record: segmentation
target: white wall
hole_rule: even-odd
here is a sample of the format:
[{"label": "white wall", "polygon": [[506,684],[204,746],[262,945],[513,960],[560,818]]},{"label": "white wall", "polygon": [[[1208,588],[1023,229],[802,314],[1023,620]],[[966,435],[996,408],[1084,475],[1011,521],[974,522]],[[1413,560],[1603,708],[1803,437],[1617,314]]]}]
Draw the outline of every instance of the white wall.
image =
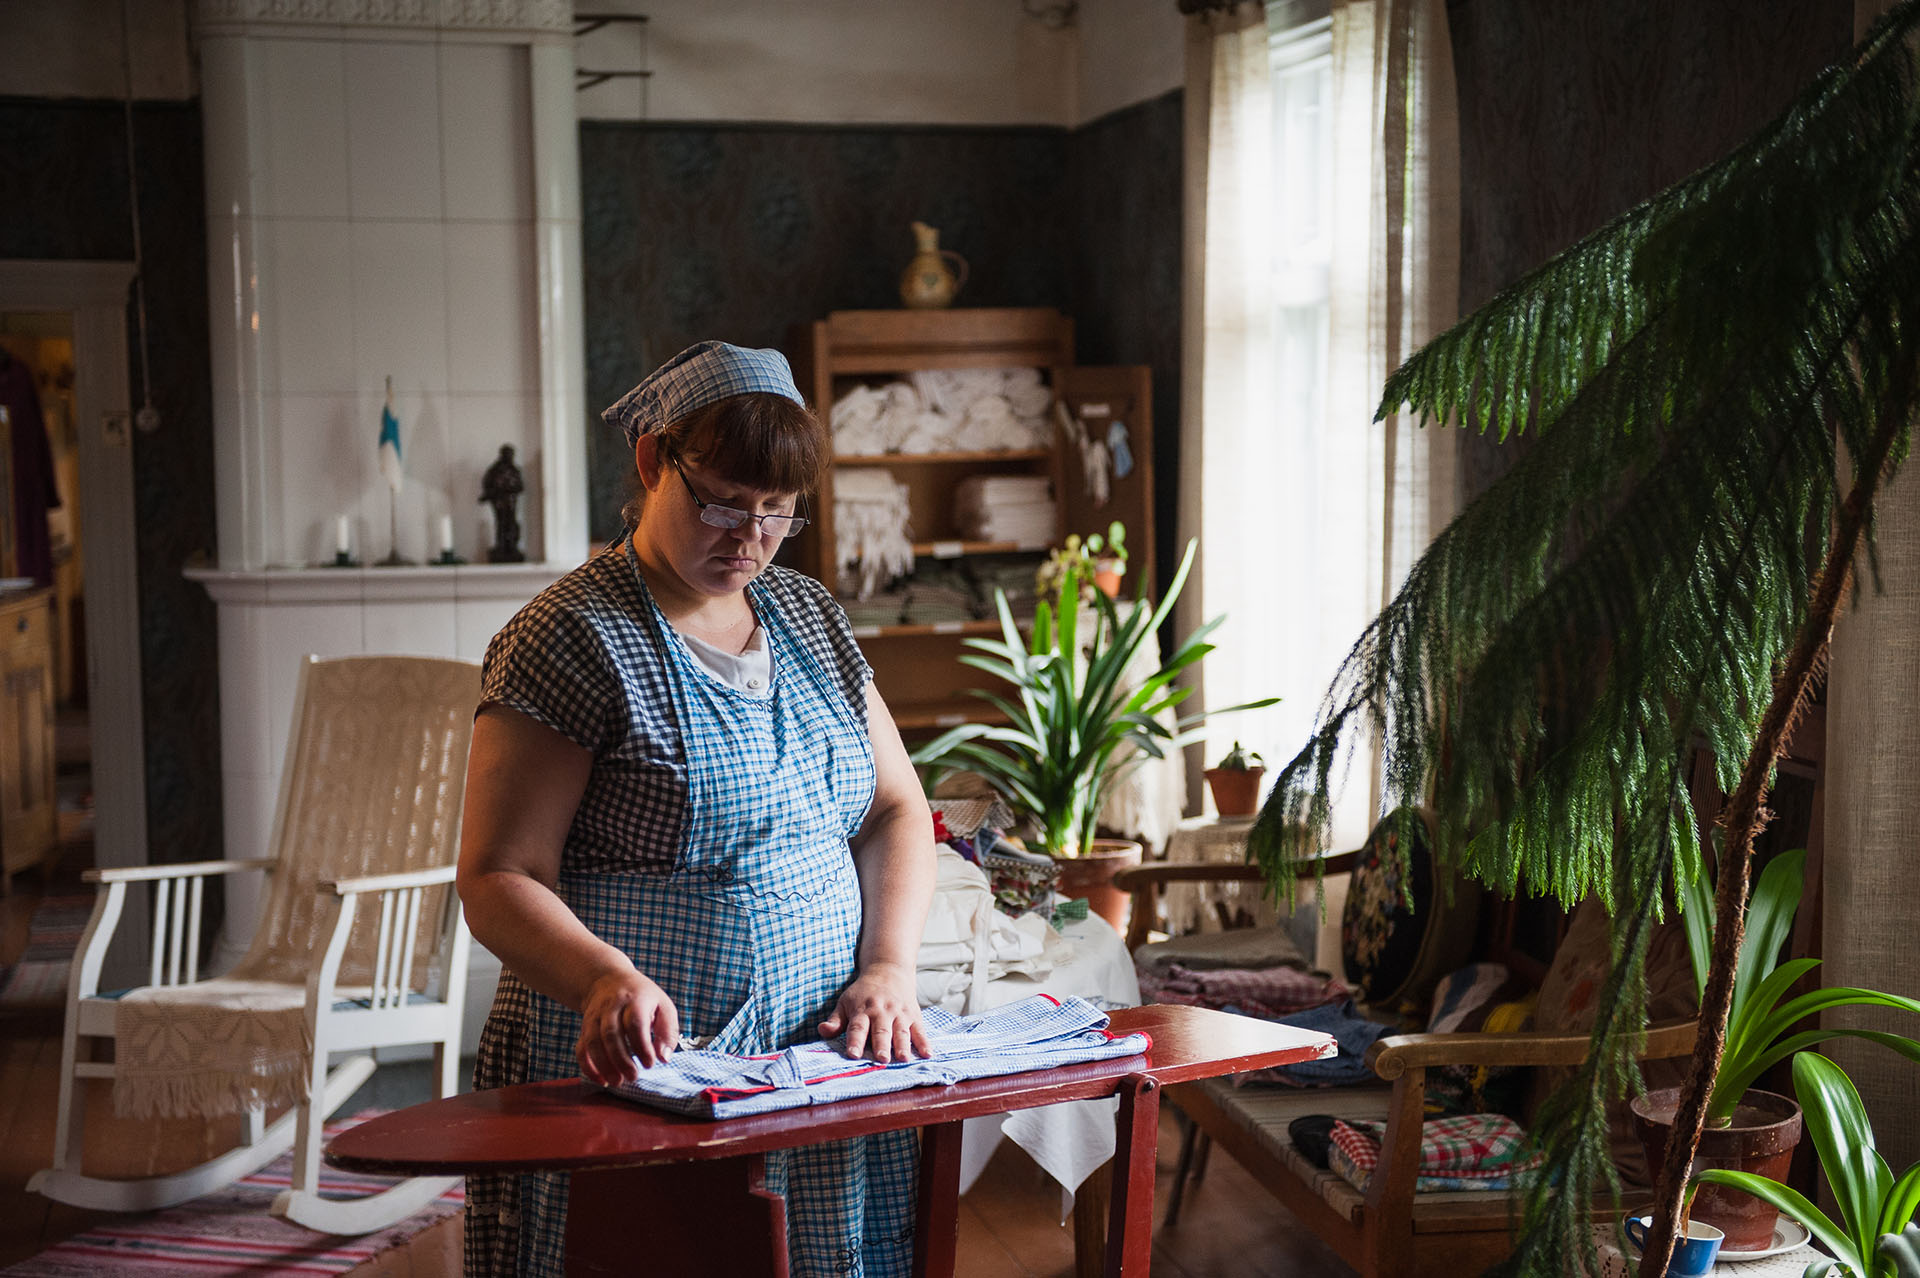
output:
[{"label": "white wall", "polygon": [[[123,49],[123,11],[120,0],[0,0],[0,95],[54,98],[120,99],[128,95]],[[195,95],[185,0],[131,0],[125,11],[134,54],[130,71],[135,99],[183,100]]]},{"label": "white wall", "polygon": [[648,14],[647,25],[614,24],[577,41],[578,64],[589,69],[651,69],[643,117],[641,88],[633,81],[612,81],[579,94],[583,118],[769,122],[1071,126],[1178,86],[1181,73],[1181,20],[1171,0],[1081,0],[1075,24],[1058,29],[1024,12],[1020,0],[595,0],[594,11]]},{"label": "white wall", "polygon": [[1184,20],[1172,0],[1082,0],[1077,19],[1080,46],[1077,125],[1089,122],[1114,111],[1182,87],[1184,75]]}]

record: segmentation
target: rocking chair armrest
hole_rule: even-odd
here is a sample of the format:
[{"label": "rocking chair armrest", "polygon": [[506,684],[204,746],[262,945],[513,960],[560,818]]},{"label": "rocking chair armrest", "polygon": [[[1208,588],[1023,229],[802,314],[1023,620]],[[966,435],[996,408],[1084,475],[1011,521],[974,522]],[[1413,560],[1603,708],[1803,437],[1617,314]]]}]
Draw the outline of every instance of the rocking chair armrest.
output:
[{"label": "rocking chair armrest", "polygon": [[[1383,1037],[1367,1050],[1367,1063],[1382,1080],[1397,1080],[1407,1069],[1451,1065],[1524,1066],[1546,1065],[1575,1066],[1585,1061],[1590,1044],[1587,1034],[1497,1033],[1467,1032],[1435,1034],[1418,1033]],[[1648,1028],[1635,1054],[1642,1059],[1661,1059],[1690,1053],[1698,1026],[1693,1020]]]},{"label": "rocking chair armrest", "polygon": [[376,893],[416,887],[424,887],[455,882],[456,866],[448,865],[421,870],[321,881],[316,884],[317,890],[341,896],[363,893]]},{"label": "rocking chair armrest", "polygon": [[99,884],[146,882],[168,879],[200,877],[272,868],[277,863],[273,857],[236,860],[222,860],[156,865],[87,869],[82,875],[83,882]]}]

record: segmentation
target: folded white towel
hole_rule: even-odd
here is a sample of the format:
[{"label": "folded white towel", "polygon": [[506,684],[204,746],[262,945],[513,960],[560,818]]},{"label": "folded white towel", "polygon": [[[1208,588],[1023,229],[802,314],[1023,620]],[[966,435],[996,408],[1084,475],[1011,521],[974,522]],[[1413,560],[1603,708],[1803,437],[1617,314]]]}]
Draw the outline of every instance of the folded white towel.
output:
[{"label": "folded white towel", "polygon": [[963,525],[971,536],[982,540],[1015,542],[1023,546],[1038,546],[1050,543],[1054,538],[1057,526],[1056,504],[1048,502],[1012,505],[995,505],[976,516],[966,519]]},{"label": "folded white towel", "polygon": [[892,504],[900,500],[904,486],[897,482],[887,469],[863,467],[840,467],[835,469],[833,482],[835,502],[874,502]]},{"label": "folded white towel", "polygon": [[975,475],[962,480],[955,488],[955,509],[961,512],[980,512],[996,506],[1051,502],[1051,482],[1046,476],[1003,476]]}]

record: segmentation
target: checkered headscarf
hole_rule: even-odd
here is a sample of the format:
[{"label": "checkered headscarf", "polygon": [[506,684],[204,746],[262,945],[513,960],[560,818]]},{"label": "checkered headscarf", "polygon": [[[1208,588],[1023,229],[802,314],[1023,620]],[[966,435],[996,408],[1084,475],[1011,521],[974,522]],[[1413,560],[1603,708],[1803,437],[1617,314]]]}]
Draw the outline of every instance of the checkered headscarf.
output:
[{"label": "checkered headscarf", "polygon": [[718,341],[703,341],[683,351],[659,367],[602,414],[603,420],[622,429],[630,448],[641,435],[653,433],[703,407],[732,396],[749,393],[772,393],[804,405],[786,359],[778,350],[745,348]]}]

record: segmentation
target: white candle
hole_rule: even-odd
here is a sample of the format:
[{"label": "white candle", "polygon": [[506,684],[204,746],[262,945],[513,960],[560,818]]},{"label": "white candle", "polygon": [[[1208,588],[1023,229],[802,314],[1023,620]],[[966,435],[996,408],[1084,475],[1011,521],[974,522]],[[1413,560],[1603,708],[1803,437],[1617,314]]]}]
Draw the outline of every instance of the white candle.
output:
[{"label": "white candle", "polygon": [[439,548],[443,554],[450,554],[454,549],[454,543],[453,522],[450,514],[442,514],[439,518],[438,524],[439,536]]},{"label": "white candle", "polygon": [[338,553],[344,555],[350,553],[351,548],[350,529],[350,521],[347,515],[339,515],[336,520],[336,549]]}]

